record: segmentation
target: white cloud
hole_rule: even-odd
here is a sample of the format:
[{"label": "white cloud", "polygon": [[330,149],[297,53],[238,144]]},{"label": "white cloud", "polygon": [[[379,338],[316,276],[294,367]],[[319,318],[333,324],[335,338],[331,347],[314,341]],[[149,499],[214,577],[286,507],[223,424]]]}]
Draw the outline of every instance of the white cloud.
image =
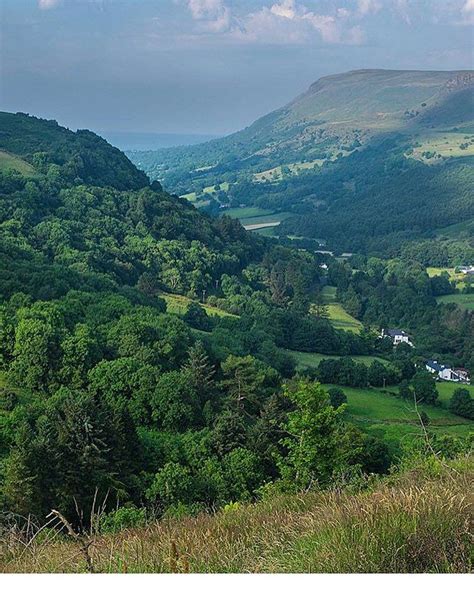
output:
[{"label": "white cloud", "polygon": [[231,27],[231,13],[229,8],[224,4],[223,0],[187,0],[188,7],[194,20],[198,22],[200,31],[214,33],[222,33],[228,31]]},{"label": "white cloud", "polygon": [[279,4],[275,4],[271,6],[270,11],[273,14],[280,17],[287,18],[293,20],[296,16],[296,4],[295,0],[282,0]]},{"label": "white cloud", "polygon": [[56,7],[60,4],[61,0],[38,0],[38,7],[42,10],[47,10],[52,9]]},{"label": "white cloud", "polygon": [[395,10],[402,19],[410,26],[412,21],[411,21],[409,1],[407,0],[395,0]]},{"label": "white cloud", "polygon": [[307,43],[319,38],[327,43],[336,44],[361,44],[364,40],[364,34],[360,26],[352,26],[347,22],[352,13],[348,9],[342,8],[335,10],[334,14],[319,14],[310,10],[303,4],[295,0],[281,0],[268,7],[263,7],[257,11],[246,15],[241,24],[240,38],[262,43],[277,43],[282,44]]},{"label": "white cloud", "polygon": [[466,1],[461,10],[462,14],[462,20],[457,24],[464,25],[474,25],[474,0],[466,0]]},{"label": "white cloud", "polygon": [[466,0],[466,1],[462,9],[462,12],[467,13],[474,13],[474,0]]},{"label": "white cloud", "polygon": [[359,14],[363,16],[370,14],[374,14],[380,10],[382,6],[379,0],[357,0],[358,10]]}]

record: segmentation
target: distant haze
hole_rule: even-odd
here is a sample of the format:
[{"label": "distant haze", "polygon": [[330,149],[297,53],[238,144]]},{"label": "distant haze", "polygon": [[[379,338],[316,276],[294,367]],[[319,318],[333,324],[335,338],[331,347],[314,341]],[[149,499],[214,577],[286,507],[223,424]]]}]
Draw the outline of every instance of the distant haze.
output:
[{"label": "distant haze", "polygon": [[153,150],[178,146],[199,144],[214,139],[219,136],[214,135],[194,134],[149,133],[119,132],[110,132],[98,131],[97,133],[108,141],[114,146],[124,151],[145,150]]},{"label": "distant haze", "polygon": [[472,28],[474,21],[474,0],[0,0],[0,111],[21,111],[56,120],[72,129],[109,130],[109,137],[121,147],[145,147],[150,136],[124,137],[123,132],[136,134],[221,135],[241,129],[259,117],[283,105],[322,76],[363,68],[438,70],[472,69]]}]

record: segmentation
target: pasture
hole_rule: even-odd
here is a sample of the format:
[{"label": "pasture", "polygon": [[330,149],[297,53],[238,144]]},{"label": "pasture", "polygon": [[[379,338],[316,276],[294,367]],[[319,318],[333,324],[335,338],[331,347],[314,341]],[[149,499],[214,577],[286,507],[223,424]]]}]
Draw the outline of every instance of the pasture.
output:
[{"label": "pasture", "polygon": [[323,300],[327,307],[330,322],[336,329],[340,329],[357,333],[361,331],[362,327],[362,323],[346,312],[340,303],[336,301],[336,288],[332,286],[325,286],[322,291]]},{"label": "pasture", "polygon": [[[186,296],[162,292],[158,295],[165,300],[167,305],[167,312],[180,316],[183,316],[186,312],[189,305],[193,302],[198,302],[187,297]],[[199,303],[209,316],[228,317],[236,318],[237,316],[204,303]]]},{"label": "pasture", "polygon": [[[314,369],[318,367],[319,363],[323,360],[328,359],[340,359],[342,356],[317,353],[313,352],[305,352],[289,350],[283,350],[295,360],[297,367]],[[368,366],[374,361],[378,361],[385,364],[389,363],[387,360],[374,356],[352,355],[354,356],[346,356],[351,358],[356,362],[362,363]]]},{"label": "pasture", "polygon": [[[210,186],[206,187],[202,190],[202,194],[199,195],[196,194],[196,192],[193,192],[186,194],[181,195],[180,197],[189,201],[193,203],[202,200],[203,196],[212,194],[217,192],[216,186]],[[229,183],[225,182],[218,185],[220,190],[224,191],[228,191],[229,187]]]},{"label": "pasture", "polygon": [[414,148],[411,156],[428,164],[433,164],[447,158],[457,158],[469,156],[474,156],[474,135],[469,133],[461,132],[453,132],[435,131],[418,140],[419,145]]},{"label": "pasture", "polygon": [[[376,388],[355,388],[341,387],[348,399],[346,414],[349,420],[370,431],[377,431],[387,439],[399,441],[410,436],[421,435],[422,431],[413,401],[400,399],[396,395],[398,387],[390,387],[384,390]],[[419,412],[424,411],[430,419],[429,430],[435,433],[462,436],[466,436],[474,430],[474,422],[451,413],[442,406],[421,405],[417,406]],[[323,385],[327,388],[338,385]]]},{"label": "pasture", "polygon": [[13,171],[17,172],[25,176],[32,176],[36,173],[34,167],[24,160],[19,157],[9,153],[5,151],[0,150],[0,172],[5,173]]},{"label": "pasture", "polygon": [[474,310],[474,293],[468,294],[464,294],[453,294],[441,296],[437,298],[437,302],[446,304],[449,303],[453,303],[457,305],[461,308],[468,310]]},{"label": "pasture", "polygon": [[[456,272],[456,268],[452,267],[427,267],[426,270],[429,277],[433,277],[447,273],[451,282],[455,282],[456,288],[461,290],[465,285],[466,275],[460,272]],[[455,295],[448,295],[451,296],[457,296]]]}]

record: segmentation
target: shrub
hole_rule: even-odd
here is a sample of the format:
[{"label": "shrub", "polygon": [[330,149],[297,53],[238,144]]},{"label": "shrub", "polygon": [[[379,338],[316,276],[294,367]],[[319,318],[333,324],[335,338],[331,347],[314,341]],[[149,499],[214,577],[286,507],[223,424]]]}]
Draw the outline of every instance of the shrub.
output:
[{"label": "shrub", "polygon": [[116,533],[125,529],[143,527],[146,523],[146,512],[145,508],[138,508],[134,506],[129,507],[122,507],[101,517],[99,526],[101,533]]},{"label": "shrub", "polygon": [[347,397],[342,389],[335,387],[328,390],[328,394],[330,399],[330,403],[335,410],[343,404],[347,403]]},{"label": "shrub", "polygon": [[470,419],[474,419],[474,402],[468,390],[464,388],[459,388],[454,391],[452,398],[450,399],[449,406],[450,411],[457,415]]}]

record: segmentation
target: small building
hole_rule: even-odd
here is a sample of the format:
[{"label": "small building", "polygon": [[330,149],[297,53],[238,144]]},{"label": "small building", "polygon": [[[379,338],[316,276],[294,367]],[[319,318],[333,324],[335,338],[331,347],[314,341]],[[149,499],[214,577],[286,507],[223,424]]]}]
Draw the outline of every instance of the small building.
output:
[{"label": "small building", "polygon": [[468,384],[470,383],[470,375],[468,370],[464,368],[454,368],[454,373],[459,377],[459,381]]},{"label": "small building", "polygon": [[405,343],[413,347],[413,342],[412,344],[411,338],[405,331],[397,329],[382,329],[380,337],[383,338],[390,338],[394,345],[398,345],[402,343]]},{"label": "small building", "polygon": [[469,265],[471,266],[460,266],[459,268],[459,272],[468,275],[474,275],[474,265]]},{"label": "small building", "polygon": [[436,374],[438,379],[443,380],[468,384],[470,383],[469,373],[466,369],[462,368],[453,368],[449,366],[442,364],[435,360],[429,360],[425,363],[425,367],[431,374]]}]

